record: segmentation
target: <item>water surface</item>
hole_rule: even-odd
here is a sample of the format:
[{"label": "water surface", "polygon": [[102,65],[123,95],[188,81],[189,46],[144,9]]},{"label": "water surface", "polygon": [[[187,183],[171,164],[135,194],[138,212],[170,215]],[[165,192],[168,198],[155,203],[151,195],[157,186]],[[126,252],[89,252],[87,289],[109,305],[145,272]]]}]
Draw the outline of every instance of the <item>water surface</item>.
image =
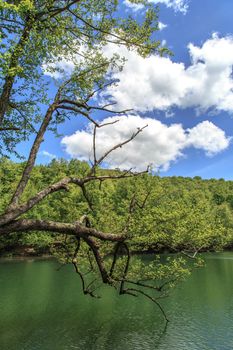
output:
[{"label": "water surface", "polygon": [[154,304],[140,297],[134,298],[126,295],[119,297],[112,289],[106,288],[100,293],[104,296],[100,299],[93,299],[82,294],[79,281],[70,265],[56,272],[57,262],[49,260],[0,261],[0,350],[69,350],[73,349],[86,350],[140,350],[233,350],[233,253],[205,254],[207,264],[205,268],[199,269],[168,298],[163,303],[170,320],[167,328],[164,333],[164,320],[161,314]]}]

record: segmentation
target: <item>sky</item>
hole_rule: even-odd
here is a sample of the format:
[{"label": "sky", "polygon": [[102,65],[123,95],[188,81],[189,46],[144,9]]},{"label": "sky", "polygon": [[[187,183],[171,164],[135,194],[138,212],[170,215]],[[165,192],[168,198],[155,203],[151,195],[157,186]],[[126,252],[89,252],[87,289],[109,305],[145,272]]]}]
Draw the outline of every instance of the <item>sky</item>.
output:
[{"label": "sky", "polygon": [[[159,24],[160,30],[156,37],[173,52],[173,56],[169,57],[150,56],[144,59],[134,52],[129,52],[123,47],[118,48],[108,45],[104,50],[104,54],[109,57],[116,51],[127,59],[123,72],[114,72],[114,77],[119,80],[118,87],[109,87],[106,93],[99,96],[99,102],[103,103],[110,94],[119,109],[134,108],[133,112],[127,115],[123,115],[118,123],[99,129],[97,135],[97,152],[99,156],[116,143],[123,141],[139,128],[147,126],[134,140],[122,149],[111,154],[104,165],[113,168],[144,170],[149,163],[162,176],[179,176],[233,179],[233,79],[232,75],[233,57],[233,31],[232,22],[233,4],[232,0],[148,0],[159,5],[160,9]],[[63,135],[56,139],[48,133],[40,150],[37,161],[44,164],[54,158],[76,158],[88,161],[92,156],[91,150],[93,129],[83,118],[66,121],[59,130]],[[120,11],[129,13],[140,19],[144,10],[143,6],[133,5],[128,0],[122,0]],[[99,121],[110,122],[120,118],[114,115],[107,119],[98,114]]]}]

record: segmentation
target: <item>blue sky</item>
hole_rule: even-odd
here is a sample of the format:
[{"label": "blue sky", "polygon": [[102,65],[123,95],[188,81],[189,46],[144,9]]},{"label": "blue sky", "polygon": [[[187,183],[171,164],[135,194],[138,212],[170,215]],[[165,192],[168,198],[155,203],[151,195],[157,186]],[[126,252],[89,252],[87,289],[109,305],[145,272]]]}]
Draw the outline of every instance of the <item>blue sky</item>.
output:
[{"label": "blue sky", "polygon": [[[187,51],[187,45],[191,42],[199,46],[208,39],[210,38],[213,32],[217,32],[222,37],[233,35],[232,21],[233,3],[231,0],[190,0],[188,3],[189,8],[186,14],[176,13],[164,5],[160,5],[160,20],[169,26],[163,31],[160,36],[166,39],[169,48],[173,51],[174,55],[173,59],[178,62],[183,62],[188,66],[190,63],[190,58]],[[186,154],[185,159],[181,159],[166,172],[166,175],[197,176],[198,175],[204,178],[218,178],[233,179],[233,170],[232,166],[233,158],[233,147],[231,143],[228,149],[213,157],[206,157],[202,152],[195,150],[189,150]],[[199,118],[212,121],[216,125],[220,127],[229,135],[233,135],[233,122],[231,114],[222,112],[212,117],[208,113],[204,113],[199,117],[194,118],[194,113],[192,109],[181,111],[177,110],[174,118],[179,122],[189,127],[193,125]]]},{"label": "blue sky", "polygon": [[[233,142],[230,138],[233,134],[233,125],[232,121],[233,105],[231,101],[232,77],[233,33],[232,24],[233,2],[229,0],[160,0],[153,0],[160,5],[160,21],[167,26],[157,34],[158,39],[166,41],[166,45],[175,55],[166,61],[162,61],[155,58],[145,61],[131,54],[127,54],[128,64],[122,74],[117,76],[120,82],[118,91],[110,90],[113,97],[121,107],[126,107],[127,102],[131,105],[135,101],[136,109],[133,116],[123,118],[124,126],[114,130],[107,129],[99,134],[99,150],[104,150],[111,145],[111,139],[121,140],[122,136],[147,123],[148,127],[144,135],[128,148],[124,150],[124,155],[115,153],[109,160],[109,167],[136,167],[140,163],[142,168],[147,163],[154,163],[162,176],[200,176],[204,178],[218,178],[233,179]],[[48,162],[53,155],[69,159],[73,157],[88,159],[91,136],[89,131],[85,130],[87,123],[83,118],[68,121],[60,127],[63,137],[54,139],[52,135],[47,133],[45,140],[41,147],[37,162],[44,163]],[[121,6],[121,11],[127,11],[138,17],[143,13],[143,9],[136,10],[129,7],[126,3]],[[130,82],[133,78],[138,92],[134,94]],[[107,55],[111,53],[114,48],[106,48]],[[202,68],[207,80],[202,82]],[[25,145],[20,145],[21,150],[25,149]],[[138,66],[133,66],[133,62],[138,62]],[[166,77],[161,79],[161,74]],[[98,115],[99,120],[103,117]],[[213,53],[212,58],[208,56]],[[213,94],[211,90],[214,85]],[[218,65],[214,64],[219,61]]]}]

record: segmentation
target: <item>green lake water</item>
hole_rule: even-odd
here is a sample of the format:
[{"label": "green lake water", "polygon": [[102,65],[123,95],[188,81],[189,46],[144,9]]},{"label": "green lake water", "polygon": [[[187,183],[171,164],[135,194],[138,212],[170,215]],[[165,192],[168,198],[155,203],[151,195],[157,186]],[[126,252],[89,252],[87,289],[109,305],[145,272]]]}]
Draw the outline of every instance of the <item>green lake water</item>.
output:
[{"label": "green lake water", "polygon": [[164,332],[164,320],[157,307],[148,300],[126,296],[119,296],[111,289],[107,288],[103,290],[101,299],[93,299],[81,293],[79,281],[71,266],[67,266],[56,272],[58,265],[55,261],[48,260],[0,261],[0,350],[69,350],[73,349],[88,350],[150,350],[154,349],[165,350],[233,350],[233,253],[220,253],[218,254],[206,254],[206,267],[196,270],[190,278],[179,286],[169,299],[162,301],[170,321],[167,328]]}]

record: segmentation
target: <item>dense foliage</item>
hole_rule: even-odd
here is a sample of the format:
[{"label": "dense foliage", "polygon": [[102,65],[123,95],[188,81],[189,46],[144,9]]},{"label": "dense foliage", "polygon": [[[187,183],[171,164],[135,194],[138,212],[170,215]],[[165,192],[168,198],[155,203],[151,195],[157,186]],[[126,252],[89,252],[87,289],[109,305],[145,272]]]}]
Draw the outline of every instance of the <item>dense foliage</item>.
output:
[{"label": "dense foliage", "polygon": [[[88,215],[92,226],[104,232],[120,233],[124,231],[127,225],[129,243],[133,251],[167,251],[174,252],[183,250],[191,252],[207,250],[217,250],[231,247],[233,242],[233,182],[220,179],[203,180],[199,177],[192,178],[174,177],[162,177],[147,174],[136,177],[119,180],[109,180],[101,184],[99,181],[90,183],[87,187],[87,193],[93,210],[91,210],[79,187],[73,186],[69,193],[59,192],[51,194],[24,216],[29,218],[57,220],[63,222],[74,222],[84,215]],[[54,160],[48,165],[39,165],[34,167],[33,174],[23,198],[28,198],[51,183],[67,176],[84,176],[90,170],[87,163],[76,160],[67,161],[63,160]],[[32,232],[34,233],[19,233],[1,237],[0,246],[1,252],[19,247],[29,246],[34,247],[35,251],[52,251],[58,242],[58,236],[50,233]],[[19,179],[24,164],[12,162],[3,157],[0,162],[0,171],[1,185],[0,189],[1,205],[0,210],[3,211],[7,205]],[[113,174],[118,171],[108,170]]]}]

